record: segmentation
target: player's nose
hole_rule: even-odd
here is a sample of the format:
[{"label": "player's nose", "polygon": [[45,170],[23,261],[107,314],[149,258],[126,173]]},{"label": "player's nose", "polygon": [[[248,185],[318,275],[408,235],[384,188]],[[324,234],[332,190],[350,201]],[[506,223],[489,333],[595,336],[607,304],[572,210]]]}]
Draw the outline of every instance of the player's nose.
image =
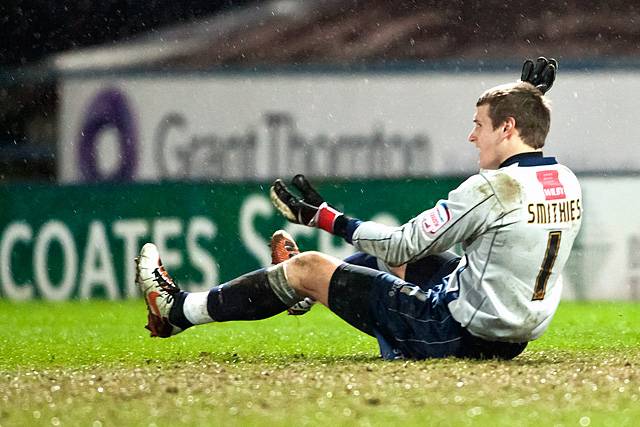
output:
[{"label": "player's nose", "polygon": [[472,130],[468,136],[468,141],[472,143],[475,143],[477,139],[473,131]]}]

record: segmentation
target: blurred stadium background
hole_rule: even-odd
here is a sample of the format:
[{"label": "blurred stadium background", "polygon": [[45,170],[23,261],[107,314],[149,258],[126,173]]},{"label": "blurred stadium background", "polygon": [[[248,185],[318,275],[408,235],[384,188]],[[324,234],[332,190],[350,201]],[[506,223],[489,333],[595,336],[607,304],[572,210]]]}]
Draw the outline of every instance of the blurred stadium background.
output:
[{"label": "blurred stadium background", "polygon": [[[475,100],[483,89],[518,77],[522,59],[543,55],[558,58],[561,67],[557,85],[550,93],[555,112],[547,151],[582,175],[586,213],[582,233],[567,271],[566,298],[636,300],[640,297],[640,221],[634,214],[639,211],[640,132],[635,124],[640,84],[640,8],[634,1],[423,1],[164,1],[140,2],[123,0],[103,2],[8,1],[2,3],[0,73],[0,296],[9,299],[123,298],[134,295],[131,259],[144,239],[159,242],[165,263],[193,290],[268,263],[267,238],[273,230],[285,225],[268,204],[267,185],[273,177],[303,172],[316,178],[329,195],[354,215],[400,223],[435,201],[476,169],[474,148],[466,142]],[[307,249],[318,248],[341,256],[350,249],[326,236],[289,226]]]}]

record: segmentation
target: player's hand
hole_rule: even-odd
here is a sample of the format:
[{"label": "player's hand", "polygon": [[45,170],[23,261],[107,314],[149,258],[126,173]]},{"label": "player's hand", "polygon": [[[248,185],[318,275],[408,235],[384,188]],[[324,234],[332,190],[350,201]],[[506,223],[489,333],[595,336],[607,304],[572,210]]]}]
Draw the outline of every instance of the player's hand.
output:
[{"label": "player's hand", "polygon": [[277,179],[272,185],[270,189],[270,196],[272,203],[281,214],[290,221],[294,223],[320,228],[332,233],[335,220],[341,213],[327,204],[322,196],[313,188],[304,175],[298,174],[292,179],[291,183],[300,192],[301,196],[296,195],[290,191],[281,179]]},{"label": "player's hand", "polygon": [[544,94],[549,91],[553,84],[558,67],[558,62],[552,58],[539,57],[535,63],[530,59],[526,59],[523,64],[521,76],[521,81],[530,83],[540,90]]}]

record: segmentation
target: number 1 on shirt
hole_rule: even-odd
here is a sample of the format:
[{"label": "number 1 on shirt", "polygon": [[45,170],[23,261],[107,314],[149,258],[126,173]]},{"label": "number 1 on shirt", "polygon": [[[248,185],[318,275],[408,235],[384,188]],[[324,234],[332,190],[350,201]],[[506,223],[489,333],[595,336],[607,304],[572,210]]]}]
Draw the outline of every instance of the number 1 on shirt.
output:
[{"label": "number 1 on shirt", "polygon": [[550,276],[559,250],[562,231],[553,231],[549,233],[546,251],[543,260],[540,270],[537,276],[532,301],[540,300],[544,299],[547,283]]}]

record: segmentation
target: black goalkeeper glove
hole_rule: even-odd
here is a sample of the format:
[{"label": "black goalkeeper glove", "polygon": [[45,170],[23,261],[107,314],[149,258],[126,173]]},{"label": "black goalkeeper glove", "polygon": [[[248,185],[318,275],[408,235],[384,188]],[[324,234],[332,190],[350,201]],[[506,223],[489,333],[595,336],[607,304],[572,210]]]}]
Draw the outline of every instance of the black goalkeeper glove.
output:
[{"label": "black goalkeeper glove", "polygon": [[334,224],[337,217],[343,214],[326,203],[321,195],[316,191],[302,174],[297,174],[290,183],[300,191],[302,198],[298,197],[289,190],[281,179],[277,179],[270,188],[270,197],[273,204],[280,213],[291,222],[304,225],[320,228],[334,234]]},{"label": "black goalkeeper glove", "polygon": [[558,69],[558,62],[552,58],[548,59],[544,57],[539,57],[534,64],[532,60],[526,59],[523,64],[521,76],[521,81],[530,83],[538,89],[544,94],[550,90],[554,82],[557,69]]}]

